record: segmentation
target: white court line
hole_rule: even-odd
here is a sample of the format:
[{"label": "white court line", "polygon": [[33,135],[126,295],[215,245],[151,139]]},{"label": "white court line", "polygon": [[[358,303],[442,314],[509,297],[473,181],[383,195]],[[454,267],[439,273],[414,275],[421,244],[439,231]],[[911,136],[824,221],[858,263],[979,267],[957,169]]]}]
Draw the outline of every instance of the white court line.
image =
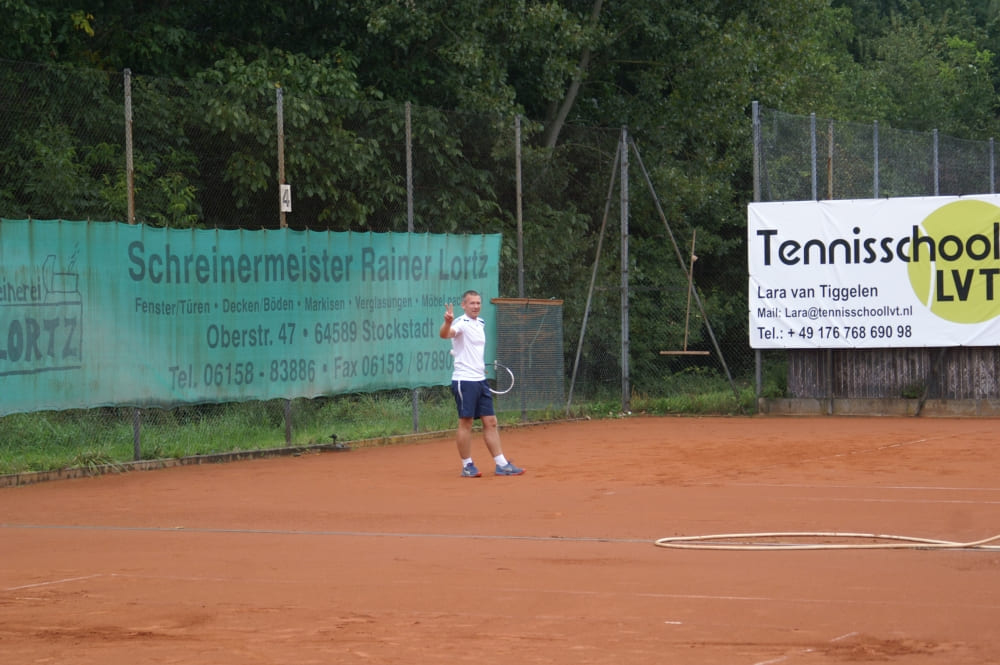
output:
[{"label": "white court line", "polygon": [[104,576],[103,572],[96,574],[67,578],[11,587],[5,588],[4,591],[12,591],[56,585],[78,581],[96,578]]},{"label": "white court line", "polygon": [[848,607],[856,606],[875,607],[925,607],[935,609],[958,607],[965,609],[977,609],[994,611],[1000,608],[1000,603],[949,602],[945,603],[938,599],[922,601],[888,599],[834,598],[806,598],[766,596],[711,594],[618,591],[603,591],[572,589],[557,589],[505,587],[504,592],[543,595],[553,595],[576,596],[594,598],[609,597],[639,598],[659,600],[726,602],[745,602],[758,604],[805,605],[832,605]]},{"label": "white court line", "polygon": [[816,497],[799,497],[797,500],[819,502],[843,502],[882,503],[915,504],[954,504],[977,505],[996,505],[1000,504],[1000,500],[981,501],[969,500],[917,499],[886,499],[870,498]]},{"label": "white court line", "polygon": [[729,483],[726,487],[752,487],[777,488],[826,489],[875,490],[928,491],[935,492],[939,491],[948,492],[1000,492],[1000,487],[963,487],[941,486],[884,486],[829,484],[779,483]]},{"label": "white court line", "polygon": [[[926,607],[933,610],[948,608],[974,609],[993,611],[1000,609],[1000,603],[985,604],[981,603],[958,602],[943,603],[939,600],[927,601],[845,598],[840,599],[824,598],[804,598],[743,595],[642,592],[604,591],[561,588],[556,589],[507,587],[504,592],[518,594],[600,598],[640,598],[660,600],[752,603],[756,604],[803,605],[889,607]],[[185,576],[127,573],[98,573],[90,575],[68,578],[6,588],[6,592],[47,586],[104,577],[111,579],[141,579],[179,582],[233,584],[272,584],[291,585],[314,584],[308,581],[278,578],[269,579],[257,577],[251,578],[236,576]],[[852,636],[857,633],[847,633],[831,640],[835,642]],[[681,621],[665,620],[665,624],[682,625]],[[402,582],[394,581],[389,584],[397,585]]]},{"label": "white court line", "polygon": [[[785,662],[794,657],[815,652],[815,648],[804,648],[794,652],[773,659],[762,661],[758,661],[752,665],[773,665],[777,663]],[[855,631],[834,638],[829,641],[830,645],[859,634]]]},{"label": "white court line", "polygon": [[0,529],[92,531],[151,532],[185,534],[261,535],[332,537],[389,538],[445,539],[466,540],[509,540],[514,541],[607,543],[612,544],[650,544],[653,539],[647,538],[597,537],[577,536],[543,536],[488,534],[455,534],[420,532],[400,532],[316,530],[296,530],[272,529],[193,527],[175,526],[168,527],[146,526],[10,524],[0,522]]},{"label": "white court line", "polygon": [[[969,493],[1000,493],[1000,487],[973,487],[921,486],[881,486],[859,485],[833,485],[790,483],[733,483],[724,485],[729,488],[804,489],[817,491],[836,490],[847,490],[871,492],[896,491],[918,492],[922,491],[931,493],[942,492]],[[912,498],[891,498],[809,496],[798,498],[801,500],[819,502],[862,502],[885,503],[995,505],[1000,504],[1000,500]],[[717,487],[719,482],[711,482],[704,485]]]},{"label": "white court line", "polygon": [[[533,587],[505,587],[506,592],[521,594],[555,595],[599,598],[604,597],[629,597],[662,600],[686,600],[763,603],[822,605],[831,604],[853,606],[903,606],[908,607],[924,605],[936,608],[944,607],[939,600],[920,602],[909,600],[847,598],[843,599],[779,597],[773,596],[651,592],[613,591],[560,588],[548,589]],[[122,573],[109,573],[62,580],[66,582],[96,577],[185,582],[243,583],[310,584],[314,582],[284,578],[248,578],[237,576],[187,576],[160,574]],[[998,605],[990,605],[963,603],[960,607],[972,607],[986,609],[996,609]],[[392,581],[392,585],[409,584],[434,584],[419,580]],[[15,587],[10,590],[48,584],[44,584]],[[836,639],[845,639],[849,634]]]}]

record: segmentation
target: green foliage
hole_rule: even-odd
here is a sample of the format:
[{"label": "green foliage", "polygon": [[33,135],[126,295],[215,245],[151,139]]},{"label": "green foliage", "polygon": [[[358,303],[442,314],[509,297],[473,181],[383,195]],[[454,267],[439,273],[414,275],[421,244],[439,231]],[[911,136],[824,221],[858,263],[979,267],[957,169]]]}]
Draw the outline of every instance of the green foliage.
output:
[{"label": "green foliage", "polygon": [[14,60],[64,62],[69,61],[79,64],[78,55],[86,52],[86,45],[94,35],[92,21],[94,16],[83,11],[66,9],[63,3],[55,3],[55,7],[47,7],[51,3],[26,0],[0,0],[0,16],[4,17],[0,24],[0,39],[4,45],[4,57]]},{"label": "green foliage", "polygon": [[41,208],[44,201],[55,210],[78,210],[86,207],[89,190],[83,164],[78,155],[78,146],[67,125],[54,125],[46,123],[32,137],[21,166],[33,176],[22,189],[28,205],[35,209]]},{"label": "green foliage", "polygon": [[563,97],[569,81],[576,73],[581,49],[600,38],[600,30],[589,25],[588,11],[574,11],[570,3],[544,2],[481,3],[434,0],[418,3],[369,0],[360,4],[365,14],[366,43],[379,51],[372,59],[373,67],[364,74],[372,85],[415,102],[476,112],[509,114],[519,108],[538,114]]},{"label": "green foliage", "polygon": [[996,128],[996,93],[993,87],[995,72],[992,53],[977,48],[974,42],[949,34],[946,26],[919,19],[914,21],[895,20],[888,33],[873,40],[874,58],[871,69],[888,102],[884,112],[886,119],[892,126],[923,130],[938,129],[946,133],[969,137],[987,136],[989,131]]},{"label": "green foliage", "polygon": [[[661,375],[686,369],[655,357],[660,348],[708,347],[703,316],[687,303],[686,279],[664,222],[674,231],[682,255],[697,231],[694,281],[723,349],[746,346],[745,278],[746,203],[752,198],[750,103],[755,99],[772,108],[977,138],[996,134],[1000,16],[995,2],[951,0],[754,0],[740,2],[553,0],[482,3],[465,0],[362,0],[349,4],[313,0],[132,3],[124,0],[97,0],[82,8],[51,0],[0,0],[0,33],[10,62],[0,69],[0,217],[124,220],[127,214],[122,69],[133,70],[135,204],[138,221],[168,227],[271,228],[278,224],[277,96],[283,99],[285,181],[293,186],[293,229],[399,231],[408,229],[404,104],[409,101],[413,124],[413,226],[419,232],[504,233],[502,295],[517,294],[516,209],[523,205],[525,295],[564,299],[564,329],[580,331],[594,278],[592,311],[613,312],[620,308],[615,188],[609,190],[619,130],[624,125],[640,149],[642,164],[633,159],[630,240],[632,351],[641,390],[660,389]],[[588,380],[607,381],[616,375],[621,332],[614,316],[590,319],[583,353]],[[513,118],[523,116],[523,193],[514,187]],[[732,369],[744,377],[751,369],[745,356]],[[594,269],[599,238],[604,243],[601,263]],[[567,338],[567,359],[578,340]],[[882,176],[891,191],[891,167]]]},{"label": "green foliage", "polygon": [[[232,50],[197,78],[199,89],[207,92],[202,118],[204,131],[235,146],[222,163],[222,177],[231,189],[233,202],[238,210],[262,207],[262,194],[271,193],[271,201],[276,201],[278,177],[274,154],[278,142],[277,128],[272,109],[276,108],[277,90],[283,91],[283,108],[286,137],[286,181],[294,183],[302,197],[334,200],[355,214],[352,222],[365,218],[366,207],[343,182],[349,171],[364,170],[371,161],[374,146],[345,129],[343,115],[332,111],[330,104],[322,98],[352,99],[357,97],[356,57],[337,51],[319,60],[275,50],[256,53],[252,59]],[[221,219],[217,226],[237,225]],[[320,211],[317,218],[329,217]],[[338,159],[322,158],[324,154]]]},{"label": "green foliage", "polygon": [[[0,475],[81,468],[90,472],[123,470],[134,457],[134,411],[128,408],[7,415],[0,419]],[[170,410],[142,409],[140,415],[140,445],[142,460],[173,459],[203,455],[284,449],[284,399],[270,402],[188,406]],[[293,433],[293,449],[328,444],[334,441],[356,446],[379,445],[413,433],[411,393],[391,392],[293,400],[289,408]],[[634,412],[655,415],[684,413],[731,414],[749,412],[746,394],[742,394],[739,405],[730,390],[717,378],[705,377],[703,382],[687,391],[665,398],[636,395],[633,402]],[[522,416],[520,412],[501,412],[498,416],[502,426],[584,417],[591,418],[622,417],[620,402],[612,398],[578,403],[569,415],[562,410],[532,411]],[[447,438],[455,426],[455,405],[446,387],[421,389],[420,433],[440,433]]]},{"label": "green foliage", "polygon": [[958,2],[930,0],[871,3],[854,0],[835,2],[851,13],[855,34],[848,44],[858,68],[838,97],[854,118],[839,114],[846,119],[881,120],[895,127],[916,130],[935,129],[964,138],[989,139],[997,130],[997,93],[1000,76],[996,63],[1000,40],[997,5],[991,2]]},{"label": "green foliage", "polygon": [[[111,82],[106,74],[92,69],[41,68],[26,66],[5,68],[2,74],[5,93],[10,103],[4,108],[0,136],[0,200],[6,201],[2,216],[23,218],[108,219],[116,201],[108,196],[105,185],[110,174],[119,173],[124,162],[122,145],[121,108],[108,93]],[[117,123],[108,126],[107,118],[112,108]]]},{"label": "green foliage", "polygon": [[717,415],[721,413],[752,413],[755,408],[752,388],[744,388],[737,397],[732,390],[721,390],[711,393],[688,393],[659,397],[633,397],[632,406],[633,414],[658,415]]},{"label": "green foliage", "polygon": [[764,370],[764,374],[762,378],[761,397],[768,398],[782,398],[789,397],[788,390],[787,357],[783,354],[769,354],[767,361],[762,363]]}]

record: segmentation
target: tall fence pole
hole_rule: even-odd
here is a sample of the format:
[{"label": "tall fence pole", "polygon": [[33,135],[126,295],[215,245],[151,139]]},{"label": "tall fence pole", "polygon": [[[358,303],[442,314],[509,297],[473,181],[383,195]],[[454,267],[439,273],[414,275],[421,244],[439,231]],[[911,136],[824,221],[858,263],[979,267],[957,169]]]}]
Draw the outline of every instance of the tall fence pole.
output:
[{"label": "tall fence pole", "polygon": [[[414,232],[413,164],[412,143],[412,105],[408,100],[404,106],[405,144],[406,191],[407,213],[407,230],[410,234]],[[411,394],[412,431],[415,433],[419,431],[419,388],[413,388]]]},{"label": "tall fence pole", "polygon": [[758,101],[752,101],[752,134],[753,152],[752,163],[753,185],[753,202],[760,202],[762,193],[761,174],[761,164],[762,160],[761,147],[761,131],[760,106]]},{"label": "tall fence pole", "polygon": [[630,367],[629,356],[630,352],[629,337],[629,257],[628,250],[629,228],[629,204],[627,130],[624,126],[621,131],[621,175],[620,179],[621,243],[621,354],[622,376],[622,409],[624,413],[631,413],[630,398]]},{"label": "tall fence pole", "polygon": [[877,120],[873,122],[873,198],[879,198],[880,185],[879,180],[879,125]]},{"label": "tall fence pole", "polygon": [[[125,129],[125,149],[127,196],[127,221],[131,225],[136,224],[135,205],[135,180],[133,146],[133,119],[131,73],[130,69],[125,68],[123,74]],[[141,410],[133,407],[132,416],[133,438],[133,459],[137,461],[141,460]]]},{"label": "tall fence pole", "polygon": [[939,176],[939,136],[938,131],[935,127],[932,132],[933,148],[933,168],[934,190],[934,196],[940,196]]},{"label": "tall fence pole", "polygon": [[[752,127],[753,161],[752,165],[753,181],[753,202],[760,202],[762,189],[761,180],[761,136],[760,107],[759,102],[755,100],[752,104]],[[760,349],[754,349],[754,362],[755,402],[760,399],[762,392],[762,355]]]},{"label": "tall fence pole", "polygon": [[[518,262],[518,298],[525,298],[524,276],[525,278],[524,258],[523,211],[522,162],[521,115],[515,115],[515,134],[514,138],[515,146],[515,179],[516,201],[517,246]],[[519,391],[521,407],[521,421],[528,421],[526,405],[527,391]],[[524,374],[523,359],[520,373]]]},{"label": "tall fence pole", "polygon": [[996,194],[997,192],[996,165],[994,161],[993,150],[993,137],[990,137],[990,194]]},{"label": "tall fence pole", "polygon": [[831,118],[828,122],[828,144],[827,167],[827,199],[831,201],[834,197],[833,161],[834,157],[834,122]]},{"label": "tall fence pole", "polygon": [[[287,228],[286,207],[285,197],[290,195],[286,188],[284,145],[283,91],[280,86],[276,86],[276,95],[277,165],[277,173],[279,189],[279,226],[282,230]],[[293,432],[291,399],[285,399],[283,413],[285,428],[285,442],[288,447],[292,444]]]},{"label": "tall fence pole", "polygon": [[126,168],[127,198],[127,219],[129,224],[136,224],[135,205],[135,178],[133,148],[133,121],[131,75],[130,69],[126,68],[123,73],[125,117],[125,146]]},{"label": "tall fence pole", "polygon": [[810,139],[811,161],[811,197],[813,201],[818,200],[818,188],[817,147],[816,124],[816,113],[810,113]]},{"label": "tall fence pole", "polygon": [[279,224],[280,228],[287,228],[286,206],[284,198],[286,181],[285,172],[284,138],[283,97],[283,90],[279,85],[276,89],[276,114],[277,136],[277,170],[279,189]]},{"label": "tall fence pole", "polygon": [[[832,118],[828,120],[828,136],[827,173],[827,200],[833,200],[834,196],[833,180],[834,136],[834,122]],[[833,349],[829,348],[826,351],[827,377],[827,391],[829,398],[827,405],[827,411],[828,415],[832,415],[834,410],[833,387],[833,376],[834,372],[833,353]]]},{"label": "tall fence pole", "polygon": [[524,277],[523,225],[523,203],[521,145],[521,115],[515,115],[515,165],[516,209],[517,237],[518,267],[518,298],[525,298]]},{"label": "tall fence pole", "polygon": [[412,142],[412,108],[411,104],[408,100],[404,106],[405,144],[406,192],[407,216],[407,229],[409,233],[414,233],[413,165]]}]

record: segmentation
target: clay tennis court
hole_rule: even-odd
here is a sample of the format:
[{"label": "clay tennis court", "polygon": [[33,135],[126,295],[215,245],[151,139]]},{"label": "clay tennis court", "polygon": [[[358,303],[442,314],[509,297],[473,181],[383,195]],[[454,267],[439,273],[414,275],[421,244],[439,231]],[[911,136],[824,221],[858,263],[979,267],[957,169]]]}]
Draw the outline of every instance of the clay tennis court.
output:
[{"label": "clay tennis court", "polygon": [[[636,418],[504,428],[505,452],[528,472],[523,477],[462,479],[451,436],[386,446],[47,482],[0,490],[0,660],[5,663],[134,664],[474,663],[807,665],[819,663],[979,664],[1000,662],[1000,551],[993,549],[726,551],[674,550],[654,545],[660,537],[777,531],[894,534],[966,543],[1000,534],[998,420],[895,418]],[[476,462],[491,470],[483,445],[476,441]]]}]

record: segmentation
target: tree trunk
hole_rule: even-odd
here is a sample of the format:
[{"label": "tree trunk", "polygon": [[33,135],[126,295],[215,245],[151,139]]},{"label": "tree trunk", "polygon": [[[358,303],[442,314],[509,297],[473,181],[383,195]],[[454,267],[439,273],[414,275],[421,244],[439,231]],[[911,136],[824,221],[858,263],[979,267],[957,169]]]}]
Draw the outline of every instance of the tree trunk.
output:
[{"label": "tree trunk", "polygon": [[[585,46],[582,51],[576,72],[564,98],[559,106],[554,118],[549,122],[543,135],[543,142],[545,147],[551,149],[556,145],[562,128],[577,97],[584,77],[589,65],[591,50],[589,46]],[[603,0],[594,0],[590,19],[591,29],[597,25],[599,18]]]}]

